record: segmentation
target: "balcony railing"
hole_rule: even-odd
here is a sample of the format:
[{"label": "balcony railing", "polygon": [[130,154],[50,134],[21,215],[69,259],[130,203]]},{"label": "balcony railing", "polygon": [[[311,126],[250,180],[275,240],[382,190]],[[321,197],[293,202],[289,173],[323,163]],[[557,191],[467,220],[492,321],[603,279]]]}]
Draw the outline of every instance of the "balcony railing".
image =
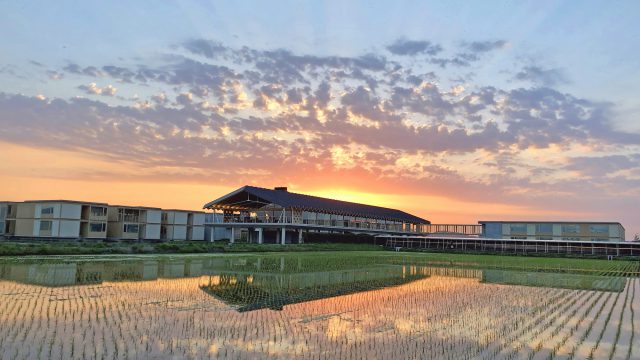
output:
[{"label": "balcony railing", "polygon": [[255,217],[233,215],[235,216],[227,216],[223,218],[218,217],[213,219],[213,224],[222,224],[227,223],[232,224],[236,223],[249,224],[299,224],[320,226],[346,228],[368,230],[380,230],[405,232],[420,233],[416,227],[411,228],[400,224],[388,224],[357,221],[341,220],[320,220],[304,219],[300,222],[293,222],[291,217],[268,218],[270,219]]},{"label": "balcony railing", "polygon": [[124,214],[120,214],[119,219],[122,222],[139,222],[139,217],[138,215]]}]

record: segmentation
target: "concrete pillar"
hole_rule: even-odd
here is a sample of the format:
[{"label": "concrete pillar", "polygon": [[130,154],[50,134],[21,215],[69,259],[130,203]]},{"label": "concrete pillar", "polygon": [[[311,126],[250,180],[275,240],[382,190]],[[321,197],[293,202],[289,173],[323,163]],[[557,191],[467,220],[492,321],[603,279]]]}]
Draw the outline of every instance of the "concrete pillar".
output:
[{"label": "concrete pillar", "polygon": [[257,228],[254,230],[258,232],[258,244],[263,244],[263,229],[261,228]]},{"label": "concrete pillar", "polygon": [[298,232],[298,243],[301,244],[303,243],[302,229],[299,229]]},{"label": "concrete pillar", "polygon": [[283,227],[281,230],[281,245],[285,245],[286,243],[286,229]]},{"label": "concrete pillar", "polygon": [[234,243],[235,239],[235,228],[233,227],[231,227],[230,242],[232,244]]},{"label": "concrete pillar", "polygon": [[210,242],[214,242],[214,232],[215,228],[213,227],[214,226],[210,227]]}]

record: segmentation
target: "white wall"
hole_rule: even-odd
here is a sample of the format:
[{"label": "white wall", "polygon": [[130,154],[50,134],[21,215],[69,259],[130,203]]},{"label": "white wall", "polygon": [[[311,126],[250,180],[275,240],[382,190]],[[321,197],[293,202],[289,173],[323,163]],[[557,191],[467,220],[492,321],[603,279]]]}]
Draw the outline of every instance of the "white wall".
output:
[{"label": "white wall", "polygon": [[174,220],[174,212],[170,211],[165,211],[162,213],[165,213],[167,218],[166,221],[169,224],[173,224]]},{"label": "white wall", "polygon": [[160,231],[161,225],[159,224],[147,224],[145,227],[145,231],[144,238],[147,239],[160,239]]},{"label": "white wall", "polygon": [[186,225],[187,224],[188,214],[189,213],[183,212],[175,212],[175,220],[174,222],[175,224],[184,225],[182,224]]},{"label": "white wall", "polygon": [[194,226],[192,229],[192,235],[191,240],[204,240],[204,227],[202,226]]},{"label": "white wall", "polygon": [[205,219],[205,214],[203,213],[194,213],[193,216],[193,225],[204,225]]},{"label": "white wall", "polygon": [[59,224],[59,231],[58,236],[63,237],[78,238],[80,234],[80,221],[68,220],[61,220]]},{"label": "white wall", "polygon": [[62,203],[60,207],[60,218],[67,219],[80,219],[81,217],[82,205],[80,204],[74,204]]},{"label": "white wall", "polygon": [[186,240],[187,227],[182,225],[175,225],[174,228],[173,236],[172,240]]},{"label": "white wall", "polygon": [[46,208],[53,207],[53,214],[48,214],[44,216],[47,218],[60,218],[60,203],[36,203],[34,207],[34,218],[37,219],[41,218],[42,216],[41,212],[43,208]]},{"label": "white wall", "polygon": [[[38,237],[40,233],[39,228],[40,230],[40,220],[37,219],[33,221],[33,225],[32,234],[33,236]],[[39,213],[39,211],[36,212]]]},{"label": "white wall", "polygon": [[157,224],[161,223],[161,210],[146,210],[146,219],[147,223],[152,223]]}]

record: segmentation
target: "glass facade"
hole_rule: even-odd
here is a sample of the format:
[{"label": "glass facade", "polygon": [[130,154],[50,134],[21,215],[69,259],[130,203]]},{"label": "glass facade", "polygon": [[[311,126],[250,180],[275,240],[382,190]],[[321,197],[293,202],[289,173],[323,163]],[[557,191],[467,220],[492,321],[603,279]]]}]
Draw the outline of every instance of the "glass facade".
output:
[{"label": "glass facade", "polygon": [[527,231],[527,225],[525,224],[511,224],[510,227],[510,232],[513,233],[526,233]]},{"label": "glass facade", "polygon": [[609,227],[608,225],[596,224],[591,224],[593,225],[589,225],[589,232],[593,234],[608,234],[609,232]]},{"label": "glass facade", "polygon": [[564,224],[561,229],[562,233],[569,234],[575,234],[579,233],[579,226],[575,224]]},{"label": "glass facade", "polygon": [[553,224],[549,223],[542,223],[540,224],[536,224],[536,233],[552,233],[553,231]]}]

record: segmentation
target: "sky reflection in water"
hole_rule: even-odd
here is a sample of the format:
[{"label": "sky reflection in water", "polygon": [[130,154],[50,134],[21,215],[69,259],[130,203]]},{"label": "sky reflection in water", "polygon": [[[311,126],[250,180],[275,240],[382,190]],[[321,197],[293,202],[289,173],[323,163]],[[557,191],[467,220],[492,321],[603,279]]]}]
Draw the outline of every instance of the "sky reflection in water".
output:
[{"label": "sky reflection in water", "polygon": [[499,358],[514,353],[519,357],[575,354],[576,358],[608,356],[637,358],[640,354],[638,346],[630,348],[632,337],[640,339],[638,279],[596,275],[482,268],[476,264],[471,266],[415,263],[401,257],[325,256],[253,256],[148,258],[128,261],[25,261],[0,263],[0,345],[3,358],[104,358],[168,357],[183,358],[456,358]]}]

